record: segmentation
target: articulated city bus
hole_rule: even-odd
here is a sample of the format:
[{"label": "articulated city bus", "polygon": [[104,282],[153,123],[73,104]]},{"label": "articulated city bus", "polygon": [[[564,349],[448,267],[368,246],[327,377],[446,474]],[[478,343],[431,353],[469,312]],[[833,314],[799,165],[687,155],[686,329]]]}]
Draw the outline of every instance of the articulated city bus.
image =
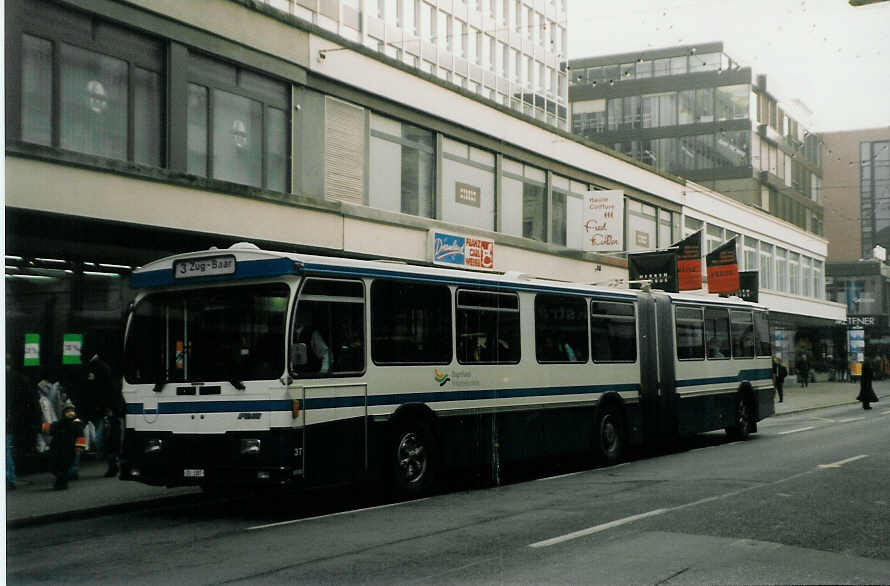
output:
[{"label": "articulated city bus", "polygon": [[597,287],[507,274],[265,251],[247,243],[180,255],[153,262],[135,271],[131,280],[138,293],[128,319],[125,349],[126,436],[121,478],[157,485],[200,485],[207,488],[293,485],[329,485],[378,478],[400,499],[429,493],[444,476],[465,469],[489,471],[494,482],[501,467],[523,462],[590,455],[607,464],[619,461],[628,445],[720,429],[743,439],[756,430],[756,422],[774,413],[768,314],[764,307],[731,298]]}]

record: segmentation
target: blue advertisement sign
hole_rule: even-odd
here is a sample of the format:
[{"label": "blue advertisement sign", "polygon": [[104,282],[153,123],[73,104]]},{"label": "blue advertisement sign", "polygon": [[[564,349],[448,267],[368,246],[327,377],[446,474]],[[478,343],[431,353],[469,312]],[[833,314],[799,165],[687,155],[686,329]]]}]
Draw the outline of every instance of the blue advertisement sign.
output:
[{"label": "blue advertisement sign", "polygon": [[490,270],[494,269],[494,241],[489,239],[453,234],[431,230],[429,235],[432,260],[434,264]]}]

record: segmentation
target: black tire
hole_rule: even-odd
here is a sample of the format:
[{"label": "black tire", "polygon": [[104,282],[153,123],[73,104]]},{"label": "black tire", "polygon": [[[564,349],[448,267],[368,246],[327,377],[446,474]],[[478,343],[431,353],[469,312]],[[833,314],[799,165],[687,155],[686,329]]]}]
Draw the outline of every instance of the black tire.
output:
[{"label": "black tire", "polygon": [[612,465],[618,463],[623,456],[625,445],[625,429],[623,417],[619,410],[611,406],[598,408],[595,423],[595,454],[599,462],[606,465]]},{"label": "black tire", "polygon": [[390,470],[390,480],[392,496],[399,500],[419,498],[431,494],[436,486],[439,459],[436,439],[429,426],[424,422],[410,420],[406,418],[396,422],[392,430],[387,457]]},{"label": "black tire", "polygon": [[739,392],[736,396],[736,405],[733,424],[725,429],[728,436],[734,440],[746,440],[750,437],[753,420],[753,411],[751,401],[745,392]]}]

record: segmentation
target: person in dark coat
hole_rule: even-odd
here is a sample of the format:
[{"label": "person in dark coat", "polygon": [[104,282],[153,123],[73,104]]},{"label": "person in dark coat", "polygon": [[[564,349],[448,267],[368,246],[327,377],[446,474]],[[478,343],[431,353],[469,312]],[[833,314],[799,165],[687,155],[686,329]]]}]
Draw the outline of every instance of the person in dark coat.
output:
[{"label": "person in dark coat", "polygon": [[809,382],[809,373],[810,367],[808,359],[806,353],[801,353],[797,363],[797,368],[799,381],[803,387],[807,387]]},{"label": "person in dark coat", "polygon": [[17,484],[15,461],[35,445],[35,433],[40,421],[40,408],[37,401],[37,394],[26,377],[13,368],[11,356],[7,352],[5,373],[6,393],[6,480],[8,489],[15,489]]},{"label": "person in dark coat", "polygon": [[871,409],[870,403],[879,401],[874,391],[872,383],[873,379],[873,368],[869,359],[863,362],[860,380],[860,391],[857,400],[862,402],[863,409],[867,410]]},{"label": "person in dark coat", "polygon": [[784,381],[787,374],[787,368],[783,365],[778,357],[774,357],[772,366],[774,383],[776,391],[778,395],[780,404],[783,401],[783,395]]},{"label": "person in dark coat", "polygon": [[83,425],[76,415],[74,404],[67,400],[63,407],[63,418],[53,423],[43,423],[44,431],[48,432],[52,438],[50,450],[50,469],[55,477],[54,489],[63,490],[68,488],[69,470],[75,460],[76,455],[82,452],[86,446],[86,439],[83,432]]}]

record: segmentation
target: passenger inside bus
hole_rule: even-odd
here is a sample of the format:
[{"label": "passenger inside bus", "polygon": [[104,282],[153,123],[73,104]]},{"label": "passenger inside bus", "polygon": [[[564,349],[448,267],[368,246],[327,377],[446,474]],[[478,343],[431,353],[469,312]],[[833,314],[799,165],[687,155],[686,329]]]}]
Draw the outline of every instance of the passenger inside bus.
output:
[{"label": "passenger inside bus", "polygon": [[328,346],[319,332],[313,328],[311,312],[301,308],[296,315],[293,343],[298,344],[305,344],[307,362],[298,369],[303,373],[328,373],[330,360],[330,354]]}]

